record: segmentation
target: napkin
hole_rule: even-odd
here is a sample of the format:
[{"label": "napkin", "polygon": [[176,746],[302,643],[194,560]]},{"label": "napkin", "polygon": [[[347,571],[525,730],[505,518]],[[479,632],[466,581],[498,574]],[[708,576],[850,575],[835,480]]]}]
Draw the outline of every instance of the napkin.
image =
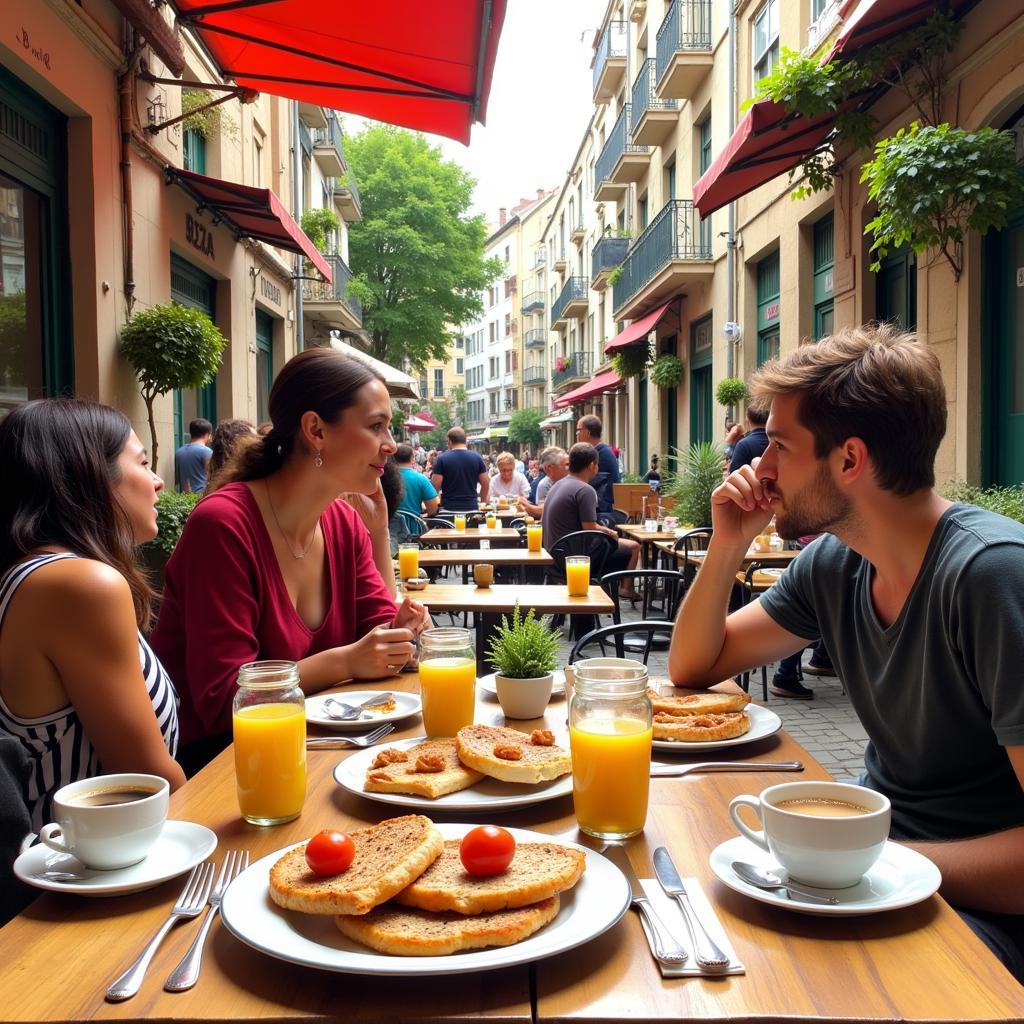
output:
[{"label": "napkin", "polygon": [[726,971],[713,974],[704,971],[694,962],[692,943],[679,905],[674,898],[667,896],[656,879],[641,879],[640,883],[653,909],[664,926],[676,940],[690,955],[683,965],[659,964],[662,976],[668,978],[695,976],[712,977],[745,974],[745,967],[739,960],[699,882],[694,878],[684,878],[683,882],[695,913],[710,935],[729,957],[730,965]]}]

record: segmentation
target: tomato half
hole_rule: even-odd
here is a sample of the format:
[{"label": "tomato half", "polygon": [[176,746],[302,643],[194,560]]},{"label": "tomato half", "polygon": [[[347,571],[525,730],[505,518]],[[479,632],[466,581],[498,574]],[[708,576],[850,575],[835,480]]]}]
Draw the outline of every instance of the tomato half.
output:
[{"label": "tomato half", "polygon": [[506,830],[496,826],[486,825],[475,828],[466,834],[460,844],[460,858],[465,869],[471,876],[486,877],[496,875],[506,870],[514,858],[516,845],[514,837]]},{"label": "tomato half", "polygon": [[325,877],[340,874],[349,868],[355,856],[355,846],[353,840],[346,834],[332,830],[323,830],[311,838],[306,848],[305,859],[311,871],[317,875]]}]

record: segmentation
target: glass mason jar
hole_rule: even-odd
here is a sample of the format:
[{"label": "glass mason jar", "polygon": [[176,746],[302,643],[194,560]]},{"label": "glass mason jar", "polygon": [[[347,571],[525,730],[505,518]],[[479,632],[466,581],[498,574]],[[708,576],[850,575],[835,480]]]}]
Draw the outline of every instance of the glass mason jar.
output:
[{"label": "glass mason jar", "polygon": [[453,627],[427,629],[420,635],[419,680],[424,728],[427,737],[454,737],[460,728],[473,724],[476,686],[476,657],[473,633],[468,629]]},{"label": "glass mason jar", "polygon": [[596,658],[575,662],[574,669],[575,682],[570,704],[570,743],[572,760],[574,808],[580,830],[592,836],[606,840],[621,840],[638,834],[644,829],[648,810],[653,724],[653,709],[647,692],[648,674],[646,666],[630,659]]},{"label": "glass mason jar", "polygon": [[259,661],[240,666],[238,677],[238,688],[233,701],[233,727],[236,780],[240,810],[244,819],[251,824],[274,825],[295,819],[301,812],[306,794],[306,724],[304,695],[301,691],[297,663],[289,661]]}]

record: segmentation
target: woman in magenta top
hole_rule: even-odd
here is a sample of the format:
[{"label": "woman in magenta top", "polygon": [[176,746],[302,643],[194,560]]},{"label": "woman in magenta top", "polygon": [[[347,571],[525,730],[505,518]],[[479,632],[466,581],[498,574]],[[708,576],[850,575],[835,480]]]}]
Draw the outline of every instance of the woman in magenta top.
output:
[{"label": "woman in magenta top", "polygon": [[[298,661],[303,691],[313,693],[347,679],[383,678],[395,674],[412,657],[414,635],[425,625],[425,609],[409,599],[396,609],[385,503],[379,481],[387,459],[397,448],[390,433],[391,401],[383,381],[367,365],[329,349],[309,349],[289,360],[276,379],[268,402],[273,430],[240,453],[227,484],[198,503],[166,568],[166,586],[152,645],[181,692],[182,764],[191,775],[230,741],[231,711],[239,666],[255,660],[280,659]],[[350,504],[337,497],[347,491]]]}]

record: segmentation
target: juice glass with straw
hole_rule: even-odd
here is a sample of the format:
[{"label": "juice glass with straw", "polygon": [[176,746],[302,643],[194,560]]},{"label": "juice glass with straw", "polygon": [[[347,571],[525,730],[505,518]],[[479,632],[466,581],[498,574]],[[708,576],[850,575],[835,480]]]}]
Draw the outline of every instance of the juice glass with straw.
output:
[{"label": "juice glass with straw", "polygon": [[420,635],[419,679],[424,731],[429,738],[454,737],[460,728],[473,724],[476,686],[476,659],[473,635],[470,630],[454,627],[428,629]]},{"label": "juice glass with straw", "polygon": [[653,724],[652,706],[647,691],[647,668],[640,663],[628,659],[595,658],[576,662],[574,668],[575,683],[570,703],[570,743],[572,760],[574,808],[580,830],[603,840],[623,840],[643,831],[648,811]]},{"label": "juice glass with straw", "polygon": [[529,524],[526,528],[528,552],[541,552],[543,529],[541,524]]},{"label": "juice glass with straw", "polygon": [[590,556],[571,556],[566,558],[565,563],[568,597],[584,597],[588,595],[590,584]]},{"label": "juice glass with straw", "polygon": [[403,580],[417,578],[419,573],[419,546],[415,543],[401,543],[399,547],[399,561],[400,575]]},{"label": "juice glass with straw", "polygon": [[242,816],[249,824],[272,825],[294,820],[301,812],[306,794],[306,724],[304,695],[300,687],[298,668],[294,661],[261,661],[244,665],[239,669],[238,688],[233,701],[233,732],[237,793]]}]

